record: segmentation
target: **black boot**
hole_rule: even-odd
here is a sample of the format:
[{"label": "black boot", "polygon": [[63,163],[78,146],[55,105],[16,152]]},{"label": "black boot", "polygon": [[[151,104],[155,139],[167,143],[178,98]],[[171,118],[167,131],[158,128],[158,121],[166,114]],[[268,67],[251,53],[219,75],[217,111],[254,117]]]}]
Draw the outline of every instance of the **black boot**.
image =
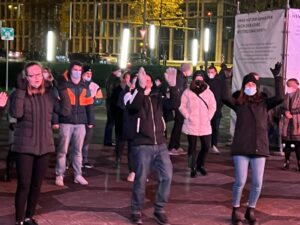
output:
[{"label": "black boot", "polygon": [[282,168],[284,170],[288,170],[289,168],[289,160],[285,160],[284,164]]},{"label": "black boot", "polygon": [[191,176],[191,178],[195,178],[197,176],[197,172],[195,168],[191,168],[190,178]]},{"label": "black boot", "polygon": [[242,225],[242,218],[238,211],[239,207],[233,207],[231,219],[232,225]]},{"label": "black boot", "polygon": [[245,218],[248,220],[249,224],[250,225],[258,225],[257,218],[256,220],[255,213],[255,209],[250,207],[248,207],[245,214]]},{"label": "black boot", "polygon": [[204,167],[205,166],[197,166],[197,170],[204,176],[208,175],[207,174],[207,172]]}]

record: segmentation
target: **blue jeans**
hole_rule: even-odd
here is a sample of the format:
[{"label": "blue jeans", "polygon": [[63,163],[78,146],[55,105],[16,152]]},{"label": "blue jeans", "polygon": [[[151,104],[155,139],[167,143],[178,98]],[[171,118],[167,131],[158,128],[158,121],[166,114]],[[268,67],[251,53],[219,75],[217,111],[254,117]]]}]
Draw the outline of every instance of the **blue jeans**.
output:
[{"label": "blue jeans", "polygon": [[82,149],[82,158],[83,156],[82,165],[84,165],[86,163],[88,163],[88,159],[89,145],[91,143],[93,135],[94,128],[90,128],[86,126],[86,134],[84,140],[83,146]]},{"label": "blue jeans", "polygon": [[158,187],[156,192],[156,196],[154,208],[155,208],[155,212],[163,212],[163,208],[169,197],[172,178],[173,169],[166,144],[159,145],[147,145],[133,146],[131,152],[134,163],[135,178],[133,186],[131,205],[132,213],[140,213],[142,210],[144,202],[146,181],[149,173],[150,169],[154,169],[157,173],[158,177]]},{"label": "blue jeans", "polygon": [[59,145],[57,151],[56,176],[63,176],[65,172],[66,168],[66,157],[70,143],[71,141],[72,151],[74,151],[70,154],[75,177],[82,174],[81,168],[82,166],[82,148],[86,132],[86,129],[84,124],[60,124],[59,131]]},{"label": "blue jeans", "polygon": [[250,157],[237,155],[233,157],[235,172],[235,181],[233,185],[233,197],[232,201],[233,207],[239,207],[243,189],[247,180],[248,170],[249,164],[251,168],[252,181],[248,203],[248,207],[256,208],[255,207],[261,192],[263,180],[264,171],[266,158],[264,157]]}]

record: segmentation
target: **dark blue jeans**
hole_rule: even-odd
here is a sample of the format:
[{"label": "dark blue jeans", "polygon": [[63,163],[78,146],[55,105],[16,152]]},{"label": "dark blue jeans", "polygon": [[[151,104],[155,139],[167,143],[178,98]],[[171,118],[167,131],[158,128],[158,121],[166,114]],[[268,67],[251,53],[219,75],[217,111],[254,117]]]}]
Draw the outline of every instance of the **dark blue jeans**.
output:
[{"label": "dark blue jeans", "polygon": [[104,145],[111,145],[113,141],[112,140],[112,134],[115,122],[115,121],[112,114],[112,113],[108,106],[107,109],[107,119],[105,128],[104,139]]},{"label": "dark blue jeans", "polygon": [[132,213],[140,213],[142,210],[144,202],[146,181],[151,168],[157,173],[158,177],[158,187],[156,192],[156,196],[154,208],[155,208],[155,212],[164,212],[163,208],[169,197],[172,178],[173,169],[166,144],[159,145],[148,145],[132,146],[132,157],[134,161],[135,171],[135,180],[133,185],[132,198],[131,205]]}]

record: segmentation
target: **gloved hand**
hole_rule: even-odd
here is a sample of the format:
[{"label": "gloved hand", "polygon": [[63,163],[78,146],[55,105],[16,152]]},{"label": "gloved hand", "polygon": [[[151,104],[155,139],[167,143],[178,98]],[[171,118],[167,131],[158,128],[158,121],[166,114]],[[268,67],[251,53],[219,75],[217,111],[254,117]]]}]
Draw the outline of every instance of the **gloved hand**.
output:
[{"label": "gloved hand", "polygon": [[166,80],[170,87],[175,87],[176,85],[177,70],[174,68],[169,68],[165,71],[167,72],[164,74]]},{"label": "gloved hand", "polygon": [[56,80],[56,81],[53,82],[54,86],[59,90],[65,90],[67,87],[67,82],[63,76],[59,76]]},{"label": "gloved hand", "polygon": [[279,62],[277,62],[274,67],[274,69],[270,68],[271,71],[274,77],[278,76],[280,73],[282,64]]},{"label": "gloved hand", "polygon": [[138,72],[138,74],[139,86],[144,89],[146,85],[146,73],[143,67],[141,67]]},{"label": "gloved hand", "polygon": [[24,78],[22,73],[21,73],[19,74],[18,75],[16,81],[16,88],[22,90],[26,90],[27,88],[28,82],[26,78]]}]

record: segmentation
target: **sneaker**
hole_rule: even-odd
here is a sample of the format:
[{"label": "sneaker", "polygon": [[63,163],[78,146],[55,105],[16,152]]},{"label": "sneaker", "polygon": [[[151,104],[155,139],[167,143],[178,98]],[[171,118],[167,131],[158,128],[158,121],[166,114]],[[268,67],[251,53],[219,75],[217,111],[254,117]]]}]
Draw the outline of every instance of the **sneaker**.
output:
[{"label": "sneaker", "polygon": [[134,224],[141,225],[143,224],[141,217],[141,213],[132,213],[131,215],[131,219]]},{"label": "sneaker", "polygon": [[59,186],[63,187],[64,185],[64,183],[63,178],[64,180],[63,176],[56,176],[55,184],[58,186]]},{"label": "sneaker", "polygon": [[88,181],[81,175],[79,175],[74,178],[74,183],[80,184],[83,185],[88,185]]},{"label": "sneaker", "polygon": [[169,150],[169,155],[180,155],[180,154],[177,149],[173,148],[174,149]]},{"label": "sneaker", "polygon": [[27,218],[25,219],[23,224],[26,225],[38,225],[38,224],[34,219],[30,218]]},{"label": "sneaker", "polygon": [[130,172],[127,178],[127,181],[130,182],[134,182],[135,177],[135,173],[134,172]]},{"label": "sneaker", "polygon": [[83,166],[83,168],[85,168],[89,169],[94,167],[92,164],[88,163],[84,163]]},{"label": "sneaker", "polygon": [[187,153],[188,152],[184,151],[184,148],[183,150],[180,146],[177,150],[177,151],[179,154],[180,155],[186,155]]},{"label": "sneaker", "polygon": [[220,151],[218,149],[214,144],[209,150],[210,153],[215,154],[220,154]]},{"label": "sneaker", "polygon": [[161,212],[162,213],[154,212],[154,217],[158,224],[163,225],[170,225],[168,221],[168,219],[165,213]]}]

